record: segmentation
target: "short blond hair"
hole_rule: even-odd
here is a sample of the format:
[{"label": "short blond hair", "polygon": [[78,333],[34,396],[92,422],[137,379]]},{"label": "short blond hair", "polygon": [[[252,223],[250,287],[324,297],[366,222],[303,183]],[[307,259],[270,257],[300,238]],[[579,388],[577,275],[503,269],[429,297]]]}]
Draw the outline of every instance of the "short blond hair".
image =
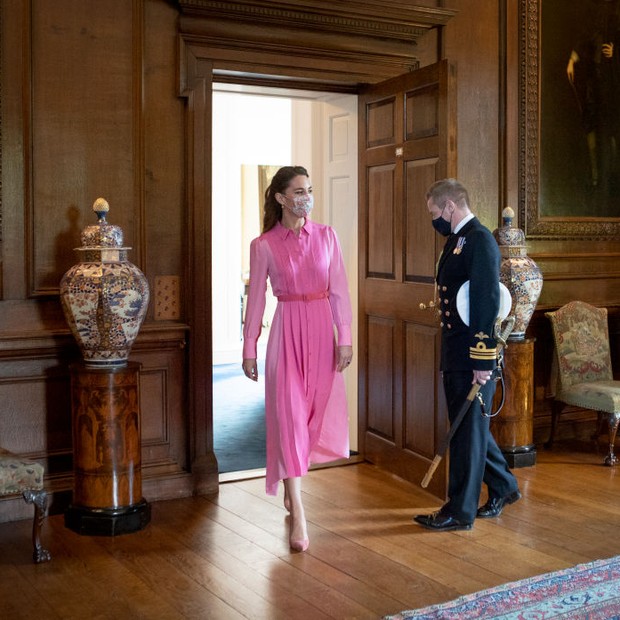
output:
[{"label": "short blond hair", "polygon": [[444,207],[447,200],[451,200],[459,207],[465,207],[469,208],[469,197],[468,192],[464,185],[457,180],[452,178],[438,180],[430,186],[426,194],[426,200],[432,199],[435,205],[441,209]]}]

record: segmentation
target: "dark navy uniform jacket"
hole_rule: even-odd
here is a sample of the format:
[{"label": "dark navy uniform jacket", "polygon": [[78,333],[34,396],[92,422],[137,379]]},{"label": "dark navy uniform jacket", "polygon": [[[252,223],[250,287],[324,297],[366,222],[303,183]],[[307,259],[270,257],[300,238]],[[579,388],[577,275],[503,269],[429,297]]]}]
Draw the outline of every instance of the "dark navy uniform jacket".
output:
[{"label": "dark navy uniform jacket", "polygon": [[[499,280],[500,252],[496,241],[489,230],[475,217],[465,224],[458,233],[449,235],[437,266],[437,295],[441,313],[442,331],[441,371],[452,371],[492,370],[496,367],[497,345],[494,333],[494,327],[499,308]],[[459,287],[470,280],[470,326],[465,325],[457,312],[456,299]]]}]

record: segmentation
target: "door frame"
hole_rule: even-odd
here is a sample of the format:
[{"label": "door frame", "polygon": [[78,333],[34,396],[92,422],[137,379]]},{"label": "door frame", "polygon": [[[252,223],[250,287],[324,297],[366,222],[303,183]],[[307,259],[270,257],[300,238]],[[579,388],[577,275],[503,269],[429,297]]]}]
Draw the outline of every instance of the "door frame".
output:
[{"label": "door frame", "polygon": [[189,401],[188,421],[190,442],[189,453],[195,494],[217,493],[219,483],[217,463],[213,448],[212,355],[211,316],[211,167],[212,155],[211,126],[212,108],[211,93],[214,79],[236,83],[249,83],[339,93],[358,94],[363,85],[384,80],[417,68],[420,63],[411,54],[416,39],[435,27],[445,25],[455,12],[449,9],[417,7],[408,0],[393,0],[392,4],[399,27],[397,32],[384,7],[375,8],[360,1],[360,12],[353,12],[344,18],[323,4],[311,12],[298,11],[297,18],[312,22],[312,28],[291,31],[291,16],[275,4],[262,2],[259,12],[251,0],[244,0],[235,4],[236,18],[234,30],[247,33],[247,38],[232,38],[230,16],[215,6],[198,7],[193,1],[178,0],[180,5],[178,95],[186,99],[186,151],[187,183],[186,206],[187,236],[184,285],[189,331],[188,377]]},{"label": "door frame", "polygon": [[[189,337],[188,415],[190,434],[189,453],[196,495],[216,493],[219,485],[219,475],[213,443],[213,385],[212,358],[213,346],[211,329],[212,321],[212,260],[211,256],[212,238],[211,222],[212,212],[212,140],[211,129],[214,70],[213,50],[202,45],[188,44],[181,38],[181,55],[183,59],[179,94],[187,99],[186,143],[187,179],[186,217],[187,230],[185,291],[192,291],[186,298],[188,311]],[[284,81],[265,78],[264,85],[291,89],[308,90],[308,84],[291,80]],[[328,93],[357,94],[357,87],[334,89],[333,85],[314,82],[311,89]],[[250,82],[256,84],[262,82],[258,76]]]}]

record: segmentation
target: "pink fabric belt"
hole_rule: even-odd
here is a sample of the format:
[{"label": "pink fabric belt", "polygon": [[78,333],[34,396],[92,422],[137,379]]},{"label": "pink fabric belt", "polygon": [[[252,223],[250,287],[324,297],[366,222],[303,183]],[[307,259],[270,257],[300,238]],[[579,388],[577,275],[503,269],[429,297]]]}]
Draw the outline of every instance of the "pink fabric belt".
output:
[{"label": "pink fabric belt", "polygon": [[293,294],[289,295],[281,295],[277,297],[278,301],[286,302],[291,301],[310,301],[322,299],[326,298],[330,295],[328,291],[323,291],[323,292],[307,294],[297,295]]}]

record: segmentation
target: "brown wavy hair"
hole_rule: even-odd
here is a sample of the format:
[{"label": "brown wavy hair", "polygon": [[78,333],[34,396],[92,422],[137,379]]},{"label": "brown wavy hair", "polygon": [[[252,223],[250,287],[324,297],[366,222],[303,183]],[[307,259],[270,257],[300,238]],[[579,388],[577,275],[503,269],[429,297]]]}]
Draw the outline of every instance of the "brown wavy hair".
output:
[{"label": "brown wavy hair", "polygon": [[282,218],[282,207],[275,198],[276,193],[285,193],[292,179],[297,176],[304,176],[309,177],[307,170],[301,166],[284,166],[277,171],[265,193],[263,228],[263,233],[270,231]]}]

